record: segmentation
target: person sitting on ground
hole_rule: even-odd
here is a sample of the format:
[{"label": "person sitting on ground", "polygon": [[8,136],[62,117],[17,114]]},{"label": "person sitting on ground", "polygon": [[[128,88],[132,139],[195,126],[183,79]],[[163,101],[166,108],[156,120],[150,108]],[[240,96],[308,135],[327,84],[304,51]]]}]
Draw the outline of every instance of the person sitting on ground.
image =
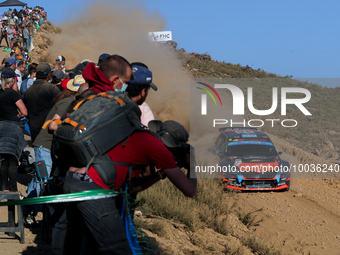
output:
[{"label": "person sitting on ground", "polygon": [[18,54],[14,54],[16,55],[14,57],[18,64],[18,61],[19,63],[21,59],[22,61],[22,57]]},{"label": "person sitting on ground", "polygon": [[10,26],[7,31],[9,43],[11,45],[13,44],[12,40],[14,39],[14,32],[15,34],[14,30],[13,25],[10,25]]},{"label": "person sitting on ground", "polygon": [[24,127],[21,122],[21,118],[27,116],[27,109],[24,104],[19,93],[17,92],[16,75],[13,69],[9,68],[2,69],[1,77],[2,83],[0,93],[0,154],[2,158],[1,171],[1,182],[3,191],[9,191],[18,192],[17,187],[16,174],[19,160],[23,150],[27,145],[23,134]]},{"label": "person sitting on ground", "polygon": [[9,52],[9,57],[15,58],[15,54],[16,55],[14,50],[11,50],[10,54]]},{"label": "person sitting on ground", "polygon": [[20,55],[21,57],[22,55],[23,59],[26,52],[25,50],[22,46],[20,49]]},{"label": "person sitting on ground", "polygon": [[21,52],[19,50],[18,43],[14,42],[16,43],[13,43],[12,50],[13,52],[14,50],[15,54],[19,54]]}]

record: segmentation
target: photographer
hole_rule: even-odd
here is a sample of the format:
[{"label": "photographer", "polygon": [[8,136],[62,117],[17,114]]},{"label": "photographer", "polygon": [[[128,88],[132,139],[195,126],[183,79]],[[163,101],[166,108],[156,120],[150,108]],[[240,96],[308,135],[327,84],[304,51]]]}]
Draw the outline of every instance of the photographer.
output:
[{"label": "photographer", "polygon": [[[125,182],[130,182],[133,178],[141,173],[141,167],[154,164],[157,169],[161,169],[147,183],[146,181],[134,186],[133,192],[137,192],[147,188],[162,178],[168,177],[171,182],[186,196],[191,197],[195,195],[197,184],[197,179],[190,179],[190,173],[186,176],[183,172],[177,165],[171,153],[165,146],[162,141],[149,132],[140,131],[133,133],[106,153],[112,162],[109,166],[114,166],[116,175],[114,181],[114,186],[109,187],[103,180],[96,168],[100,165],[93,163],[86,172],[86,167],[70,166],[64,180],[63,193],[70,193],[82,191],[104,189],[110,189],[119,190]],[[70,203],[67,205],[66,212],[68,220],[68,225],[64,248],[64,254],[80,254],[84,234],[88,243],[95,254],[132,254],[132,253],[119,212],[116,206],[116,197],[93,200],[89,200]],[[102,63],[99,69],[89,63],[83,72],[83,77],[89,82],[90,90],[95,91],[103,91],[122,90],[130,80],[132,71],[130,65],[127,60],[116,54],[105,59]],[[135,86],[131,84],[128,86]]]},{"label": "photographer", "polygon": [[173,155],[176,162],[179,167],[183,167],[189,171],[194,168],[194,165],[190,165],[190,161],[195,164],[194,149],[191,145],[187,143],[188,141],[189,135],[186,129],[179,123],[175,121],[170,120],[168,121],[162,122],[158,120],[154,120],[149,122],[149,129],[155,133],[160,136],[160,138],[165,145],[170,151]]}]

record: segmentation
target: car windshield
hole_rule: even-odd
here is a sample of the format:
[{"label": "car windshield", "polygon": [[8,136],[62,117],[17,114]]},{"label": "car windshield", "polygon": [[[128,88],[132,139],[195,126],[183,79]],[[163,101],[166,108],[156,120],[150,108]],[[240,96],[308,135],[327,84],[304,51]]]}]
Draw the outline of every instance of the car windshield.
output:
[{"label": "car windshield", "polygon": [[242,155],[258,155],[273,156],[277,155],[276,151],[273,145],[261,145],[249,144],[246,144],[242,145],[236,145],[228,146],[227,151],[229,155],[241,156]]}]

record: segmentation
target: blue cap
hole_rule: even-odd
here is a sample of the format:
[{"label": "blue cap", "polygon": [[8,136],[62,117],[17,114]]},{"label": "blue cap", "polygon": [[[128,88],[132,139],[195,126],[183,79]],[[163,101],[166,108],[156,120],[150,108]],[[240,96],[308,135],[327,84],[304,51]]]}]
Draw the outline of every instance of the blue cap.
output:
[{"label": "blue cap", "polygon": [[152,72],[148,69],[144,67],[136,65],[133,65],[132,68],[132,79],[128,82],[131,84],[145,84],[150,85],[150,86],[153,90],[157,91],[157,86],[152,83]]},{"label": "blue cap", "polygon": [[110,56],[110,54],[104,53],[100,55],[99,58],[98,63],[99,63],[103,62],[106,58]]},{"label": "blue cap", "polygon": [[1,78],[12,78],[16,77],[15,71],[12,68],[8,67],[6,68],[4,68],[1,73]]},{"label": "blue cap", "polygon": [[12,66],[10,65],[16,64],[16,62],[15,58],[9,57],[11,58],[7,58],[5,61],[5,66],[7,67],[8,66]]}]

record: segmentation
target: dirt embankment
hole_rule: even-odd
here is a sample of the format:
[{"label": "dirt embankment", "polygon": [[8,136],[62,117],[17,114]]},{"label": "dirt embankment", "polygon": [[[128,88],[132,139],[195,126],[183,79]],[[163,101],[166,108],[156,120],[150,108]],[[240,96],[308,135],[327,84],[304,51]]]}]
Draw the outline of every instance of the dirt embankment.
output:
[{"label": "dirt embankment", "polygon": [[[146,231],[151,238],[152,242],[157,245],[162,254],[253,254],[291,254],[332,254],[336,255],[340,254],[340,236],[339,232],[340,222],[340,180],[335,178],[311,178],[307,175],[299,175],[293,172],[293,178],[290,192],[259,192],[225,193],[220,199],[227,199],[232,211],[228,217],[228,223],[231,228],[230,234],[222,236],[210,229],[204,228],[194,232],[188,230],[180,224],[157,217],[143,217],[151,224],[160,221],[165,225],[165,233]],[[294,164],[317,163],[330,165],[331,163],[301,150],[278,138],[271,136],[275,144],[286,153],[283,157],[290,160]],[[258,241],[256,246],[249,241],[253,238]]]}]

